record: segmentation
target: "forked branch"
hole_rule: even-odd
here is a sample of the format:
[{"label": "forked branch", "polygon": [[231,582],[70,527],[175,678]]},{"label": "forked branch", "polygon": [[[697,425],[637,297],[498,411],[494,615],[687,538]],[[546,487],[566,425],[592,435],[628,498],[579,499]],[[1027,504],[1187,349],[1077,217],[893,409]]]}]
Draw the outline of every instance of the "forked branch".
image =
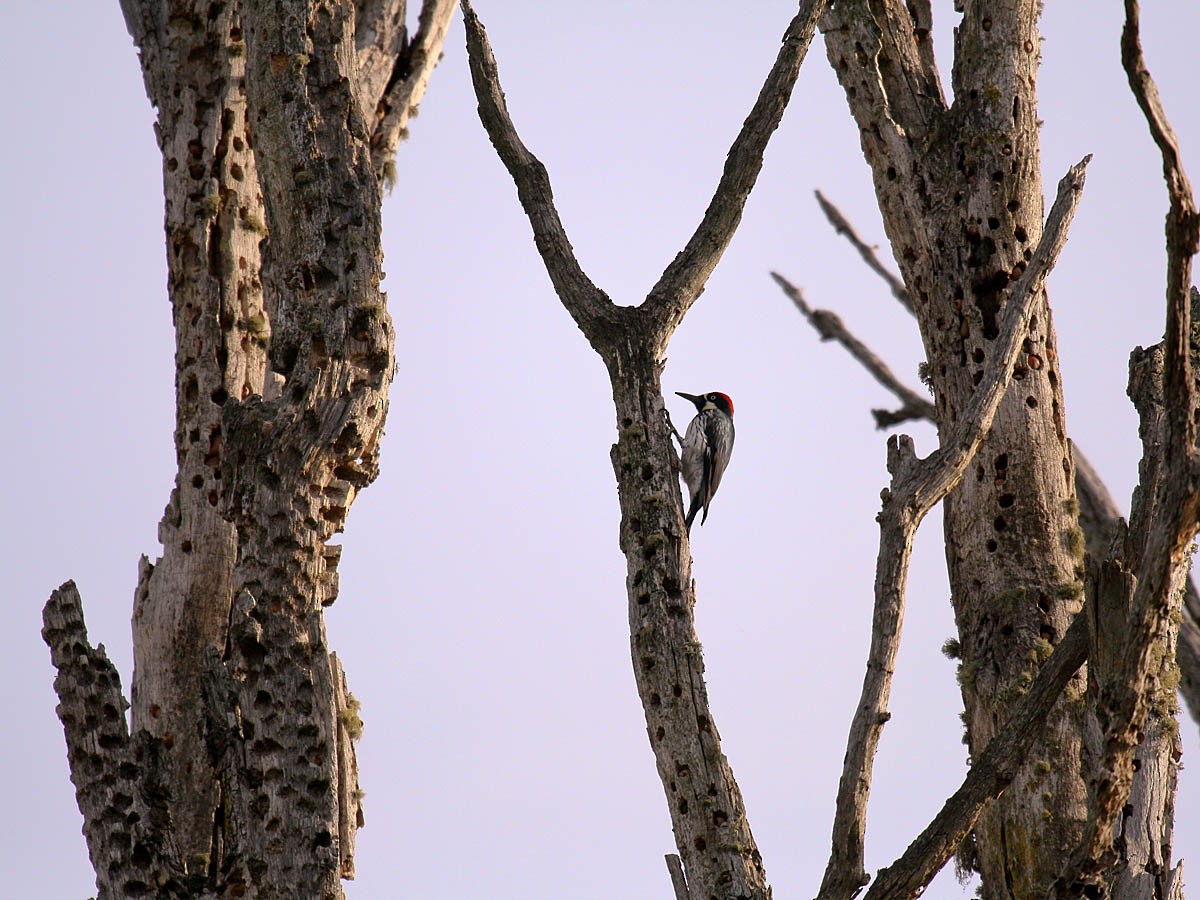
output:
[{"label": "forked branch", "polygon": [[[650,315],[655,342],[660,350],[702,290],[739,224],[745,203],[761,169],[764,151],[784,112],[826,0],[805,0],[784,34],[782,46],[756,102],[729,151],[721,179],[702,220],[685,247],[668,266],[638,311]],[[499,81],[496,62],[484,30],[468,0],[461,0],[473,83],[479,103],[480,118],[496,150],[516,184],[520,200],[533,229],[535,241],[556,291],[580,328],[598,350],[607,338],[622,332],[611,327],[623,314],[582,270],[574,254],[554,202],[549,177],[543,164],[523,145],[509,114]]]},{"label": "forked branch", "polygon": [[1089,156],[1073,167],[1061,181],[1044,232],[1026,271],[1014,286],[1005,307],[999,333],[979,387],[940,448],[924,460],[915,457],[911,440],[903,435],[889,442],[888,467],[893,476],[879,516],[881,534],[875,581],[875,605],[870,652],[860,700],[851,727],[835,812],[831,855],[818,897],[822,900],[849,900],[868,880],[864,867],[864,837],[874,755],[888,714],[887,707],[903,621],[907,572],[916,531],[925,514],[958,484],[989,428],[1007,388],[1027,327],[1032,301],[1040,292],[1065,243],[1069,225],[1080,198]]}]

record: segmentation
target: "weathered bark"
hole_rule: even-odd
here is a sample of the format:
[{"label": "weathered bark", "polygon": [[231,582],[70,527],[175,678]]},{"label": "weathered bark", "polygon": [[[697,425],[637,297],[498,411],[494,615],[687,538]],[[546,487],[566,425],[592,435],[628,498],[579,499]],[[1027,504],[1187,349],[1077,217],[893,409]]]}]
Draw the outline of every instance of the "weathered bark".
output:
[{"label": "weathered bark", "polygon": [[[956,33],[953,108],[946,107],[933,63],[927,3],[908,8],[891,0],[877,4],[838,2],[823,24],[828,52],[856,118],[890,241],[920,324],[936,400],[939,431],[944,437],[963,411],[989,358],[1007,285],[1019,276],[1041,234],[1042,206],[1034,87],[1039,46],[1034,0],[968,4]],[[1023,355],[972,472],[945,501],[945,530],[952,597],[963,654],[961,677],[970,750],[979,754],[998,732],[1011,702],[1025,691],[1080,607],[1083,552],[1052,323],[1045,295],[1036,300]],[[1046,735],[1004,795],[986,808],[975,828],[977,859],[987,900],[1031,896],[1045,889],[1078,839],[1086,813],[1086,794],[1080,774],[1082,711],[1078,704],[1059,703],[1048,717]]]},{"label": "weathered bark", "polygon": [[68,583],[47,604],[45,636],[59,672],[60,709],[100,897],[156,896],[339,897],[342,878],[353,877],[354,830],[363,822],[353,743],[362,727],[340,665],[326,645],[322,610],[336,599],[339,547],[331,544],[356,494],[376,477],[395,337],[381,291],[380,195],[383,172],[436,62],[453,3],[428,0],[417,36],[407,40],[403,0],[244,2],[123,0],[122,9],[139,50],[148,94],[159,113],[157,132],[163,155],[169,283],[177,333],[177,481],[160,528],[163,559],[142,562],[134,615],[135,666],[131,735],[125,731],[119,684],[102,654],[87,645],[78,595]]},{"label": "weathered bark", "polygon": [[959,484],[993,423],[1024,345],[1034,299],[1041,295],[1046,278],[1066,241],[1067,231],[1083,186],[1083,173],[1090,157],[1074,167],[1062,181],[1047,229],[1026,270],[1012,287],[980,383],[954,427],[945,429],[941,447],[925,460],[916,459],[911,440],[904,435],[889,441],[888,468],[893,477],[878,518],[881,532],[874,589],[875,599],[870,650],[861,696],[850,729],[833,826],[832,850],[818,897],[824,900],[851,900],[869,879],[864,867],[864,840],[874,757],[884,725],[890,716],[887,708],[903,622],[908,567],[916,532],[925,515]]},{"label": "weathered bark", "polygon": [[661,391],[661,362],[671,335],[697,297],[732,236],[762,164],[763,151],[783,113],[825,0],[806,0],[784,36],[782,49],[751,112],[730,151],[718,188],[698,228],[639,307],[617,307],[580,268],[556,210],[546,169],[522,143],[508,114],[490,45],[469,3],[463,0],[471,69],[482,122],[514,182],[558,297],[609,368],[619,437],[611,453],[621,506],[620,542],[627,561],[627,588],[634,672],[687,883],[675,889],[694,898],[768,898],[770,892],[736,781],[721,748],[703,677],[704,665],[693,616],[696,597],[674,452]]},{"label": "weathered bark", "polygon": [[[879,428],[888,428],[914,418],[935,422],[935,411],[932,403],[902,383],[878,355],[849,332],[838,315],[830,310],[810,307],[798,288],[777,272],[771,275],[823,339],[837,342],[902,404],[897,410],[873,409],[872,414]],[[1122,515],[1108,489],[1076,444],[1071,443],[1076,472],[1075,486],[1079,503],[1079,519],[1089,557],[1099,560],[1106,555],[1112,527]],[[1176,655],[1179,671],[1179,688],[1194,722],[1200,724],[1200,595],[1192,578],[1186,582]],[[893,295],[908,311],[913,312],[904,284],[880,263],[874,247],[864,241],[836,206],[817,191],[817,199],[830,224],[853,245],[871,269],[883,278]]]},{"label": "weathered bark", "polygon": [[245,49],[236,4],[205,2],[172,4],[169,10],[149,0],[125,0],[122,9],[140,55],[147,93],[158,112],[157,132],[163,159],[168,275],[176,338],[176,482],[158,531],[164,554],[154,565],[142,558],[133,616],[135,670],[131,688],[133,732],[143,729],[166,742],[174,789],[172,813],[181,852],[202,868],[209,850],[219,792],[202,740],[200,698],[195,689],[202,671],[204,647],[225,645],[236,549],[234,527],[222,517],[218,502],[222,489],[220,466],[224,442],[220,413],[224,404],[262,391],[270,329],[262,304],[259,246],[265,235],[263,204],[245,119]]}]

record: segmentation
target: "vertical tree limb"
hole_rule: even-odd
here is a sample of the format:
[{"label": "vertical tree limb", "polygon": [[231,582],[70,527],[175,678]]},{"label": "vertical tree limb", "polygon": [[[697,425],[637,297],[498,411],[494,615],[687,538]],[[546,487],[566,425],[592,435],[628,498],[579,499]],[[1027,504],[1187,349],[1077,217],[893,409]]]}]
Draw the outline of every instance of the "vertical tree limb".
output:
[{"label": "vertical tree limb", "polygon": [[163,554],[157,561],[141,560],[133,614],[132,731],[146,730],[168,744],[163,764],[173,771],[172,824],[185,859],[211,856],[211,835],[219,801],[215,779],[201,737],[202,708],[194,687],[203,671],[204,648],[226,644],[236,550],[236,531],[219,510],[220,467],[225,445],[221,416],[224,403],[262,392],[270,329],[260,282],[260,245],[267,229],[257,169],[246,120],[245,53],[239,4],[199,0],[122,0],[126,23],[138,48],[146,92],[157,111],[156,133],[162,157],[168,280],[175,332],[176,480],[158,529]]},{"label": "vertical tree limb", "polygon": [[660,386],[661,358],[670,336],[698,294],[729,241],[761,165],[762,154],[786,104],[825,0],[806,0],[785,34],[783,45],[759,98],[730,150],[722,179],[699,227],[640,307],[616,307],[580,268],[556,209],[546,169],[522,143],[508,113],[490,46],[470,3],[462,0],[468,52],[481,121],[514,182],[557,295],[610,370],[619,439],[611,451],[622,513],[620,539],[627,563],[627,589],[634,670],[658,771],[666,794],[679,855],[686,870],[686,883],[692,897],[764,899],[769,896],[764,867],[749,825],[740,791],[720,744],[720,737],[708,705],[702,650],[696,634],[693,610],[696,601],[673,448]]}]

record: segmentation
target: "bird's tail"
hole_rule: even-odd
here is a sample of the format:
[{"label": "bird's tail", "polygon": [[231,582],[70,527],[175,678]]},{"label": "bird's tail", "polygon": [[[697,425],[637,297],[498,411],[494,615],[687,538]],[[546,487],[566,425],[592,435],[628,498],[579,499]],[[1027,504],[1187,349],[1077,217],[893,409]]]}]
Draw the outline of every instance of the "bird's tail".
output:
[{"label": "bird's tail", "polygon": [[691,504],[685,519],[685,523],[686,529],[689,535],[693,523],[700,509],[701,505],[698,498],[692,500]]}]

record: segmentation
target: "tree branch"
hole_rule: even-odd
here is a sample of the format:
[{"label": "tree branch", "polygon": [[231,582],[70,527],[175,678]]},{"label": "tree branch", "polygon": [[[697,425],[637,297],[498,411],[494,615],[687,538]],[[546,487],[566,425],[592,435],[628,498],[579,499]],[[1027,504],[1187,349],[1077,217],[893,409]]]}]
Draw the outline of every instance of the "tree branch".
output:
[{"label": "tree branch", "polygon": [[980,385],[939,449],[922,461],[914,456],[911,440],[904,435],[889,441],[888,467],[893,477],[879,516],[881,535],[875,582],[875,605],[870,652],[860,700],[851,727],[836,806],[831,854],[818,897],[822,900],[849,900],[867,880],[863,859],[866,810],[872,775],[873,759],[883,727],[888,718],[887,706],[902,626],[908,565],[916,530],[926,513],[957,485],[984,438],[1012,377],[1013,367],[1022,344],[1033,299],[1038,295],[1066,240],[1069,225],[1080,198],[1089,156],[1073,167],[1061,181],[1044,233],[1025,272],[1013,287]]},{"label": "tree branch", "polygon": [[1004,726],[970,768],[961,786],[946,802],[932,821],[891,866],[881,869],[863,900],[906,900],[920,895],[969,834],[986,803],[999,796],[1013,779],[1043,731],[1048,714],[1063,690],[1086,660],[1088,649],[1088,626],[1086,617],[1081,615],[1076,618],[1051,656],[1042,667],[1029,691],[1013,706]]},{"label": "tree branch", "polygon": [[407,31],[406,24],[407,0],[355,0],[355,45],[357,61],[357,76],[354,81],[354,91],[364,115],[368,117],[376,109],[393,77],[399,58],[403,56],[407,45]]},{"label": "tree branch", "polygon": [[577,261],[554,202],[549,176],[545,167],[523,144],[510,117],[499,79],[496,61],[485,31],[469,0],[461,0],[470,68],[481,121],[497,153],[515,183],[519,199],[532,227],[535,243],[557,294],[589,341],[599,350],[617,309],[605,293],[592,282]]},{"label": "tree branch", "polygon": [[767,143],[780,121],[790,99],[795,82],[819,20],[826,6],[826,0],[802,0],[799,11],[785,31],[781,48],[752,109],[728,153],[722,176],[701,222],[683,250],[678,254],[649,293],[645,306],[668,336],[699,295],[737,228],[747,199],[758,177]]},{"label": "tree branch", "polygon": [[74,582],[69,581],[53,592],[44,608],[42,637],[51,650],[51,660],[57,671],[54,686],[59,699],[57,711],[65,733],[70,771],[96,876],[100,900],[107,900],[152,893],[165,898],[181,897],[185,872],[176,856],[168,809],[169,797],[162,780],[161,743],[144,731],[131,741],[124,714],[129,705],[121,692],[120,676],[101,646],[93,649],[88,640],[81,599]]},{"label": "tree branch", "polygon": [[910,313],[914,312],[911,299],[902,280],[894,274],[880,262],[875,248],[863,241],[851,224],[834,204],[829,201],[820,191],[815,191],[815,195],[823,212],[837,234],[844,236],[858,252],[868,267],[886,282],[892,294]]},{"label": "tree branch", "polygon": [[409,119],[417,114],[419,105],[442,53],[442,49],[458,0],[424,0],[419,17],[417,34],[395,55],[390,78],[374,107],[375,122],[370,141],[373,166],[377,175],[390,185],[394,182],[394,154],[399,143],[407,136]]},{"label": "tree branch", "polygon": [[802,291],[780,274],[772,271],[771,276],[818,333],[824,341],[834,340],[840,344],[885,388],[896,396],[903,405],[895,413],[877,409],[872,411],[878,428],[885,428],[912,419],[922,419],[934,421],[934,405],[926,399],[902,384],[886,364],[851,333],[846,328],[837,314],[828,310],[810,308],[804,298]]},{"label": "tree branch", "polygon": [[665,854],[665,860],[670,876],[675,900],[690,900],[685,874],[680,857],[676,854]]},{"label": "tree branch", "polygon": [[1166,115],[1155,83],[1146,67],[1140,41],[1139,0],[1125,0],[1125,21],[1121,41],[1121,56],[1130,86],[1162,156],[1164,178],[1168,189],[1170,204],[1165,224],[1167,245],[1167,321],[1165,341],[1166,365],[1165,399],[1173,443],[1186,448],[1195,447],[1195,424],[1188,412],[1192,385],[1188,350],[1189,332],[1189,299],[1192,259],[1200,248],[1200,220],[1191,186],[1183,167],[1177,139]]},{"label": "tree branch", "polygon": [[[840,318],[830,311],[816,310],[808,317],[806,304],[801,309],[822,338],[836,340],[885,387],[901,401],[902,406],[896,411],[872,410],[878,428],[887,428],[912,418],[923,418],[936,425],[933,406],[913,391],[898,382],[889,381],[890,369],[878,359],[877,355],[846,330]],[[1071,443],[1076,472],[1076,490],[1080,505],[1080,525],[1084,532],[1088,553],[1096,561],[1107,556],[1106,542],[1110,529],[1123,516],[1110,492],[1077,444]],[[1200,593],[1190,576],[1186,582],[1183,613],[1176,656],[1181,678],[1179,687],[1194,722],[1200,723]],[[871,247],[864,242],[841,212],[818,193],[818,200],[836,231],[847,237],[873,269],[880,274],[894,291],[898,285],[905,301],[908,297],[901,281],[880,264]],[[776,273],[771,274],[793,302],[797,302],[791,291],[797,289]],[[925,406],[914,406],[910,400],[915,397]]]},{"label": "tree branch", "polygon": [[[1134,785],[1133,756],[1151,728],[1146,724],[1152,707],[1165,692],[1173,702],[1173,689],[1163,687],[1162,655],[1174,652],[1177,631],[1172,621],[1181,607],[1181,589],[1192,554],[1188,547],[1200,524],[1200,497],[1195,484],[1200,465],[1196,452],[1197,392],[1193,374],[1197,344],[1192,324],[1193,304],[1200,305],[1200,295],[1190,286],[1192,258],[1200,245],[1200,222],[1190,184],[1181,165],[1178,145],[1144,61],[1140,40],[1138,0],[1126,0],[1121,55],[1130,85],[1161,154],[1170,203],[1165,224],[1167,251],[1165,336],[1160,345],[1147,351],[1137,348],[1132,357],[1129,393],[1140,413],[1143,448],[1139,485],[1130,515],[1133,528],[1120,550],[1105,561],[1097,594],[1096,623],[1092,634],[1094,663],[1089,674],[1097,689],[1096,717],[1103,730],[1102,752],[1090,776],[1091,810],[1082,839],[1055,886],[1058,894],[1086,895],[1143,850],[1114,847],[1114,827]],[[1169,736],[1154,728],[1159,737],[1147,750],[1156,757],[1173,752]],[[1169,868],[1169,826],[1156,867],[1159,871]]]}]

